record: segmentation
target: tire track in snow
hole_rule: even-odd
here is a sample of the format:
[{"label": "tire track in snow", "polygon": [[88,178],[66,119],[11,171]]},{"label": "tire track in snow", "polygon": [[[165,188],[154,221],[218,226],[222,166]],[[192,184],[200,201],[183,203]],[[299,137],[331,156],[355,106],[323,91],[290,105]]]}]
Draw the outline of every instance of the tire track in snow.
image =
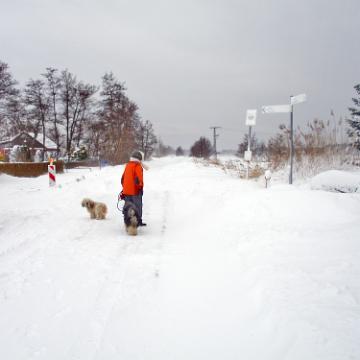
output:
[{"label": "tire track in snow", "polygon": [[[106,279],[96,295],[96,299],[91,311],[88,315],[86,322],[79,330],[78,336],[74,341],[66,357],[71,360],[90,359],[95,359],[101,344],[103,334],[107,324],[111,316],[112,310],[116,302],[121,297],[124,282],[128,269],[129,264],[125,260],[123,255],[122,257],[119,250],[115,257],[114,256],[105,276]],[[116,264],[121,264],[120,266],[116,266]]]},{"label": "tire track in snow", "polygon": [[169,191],[165,191],[164,195],[163,196],[163,202],[162,200],[163,206],[162,224],[161,229],[161,234],[163,237],[167,228],[167,222],[169,203],[169,195],[170,197]]}]

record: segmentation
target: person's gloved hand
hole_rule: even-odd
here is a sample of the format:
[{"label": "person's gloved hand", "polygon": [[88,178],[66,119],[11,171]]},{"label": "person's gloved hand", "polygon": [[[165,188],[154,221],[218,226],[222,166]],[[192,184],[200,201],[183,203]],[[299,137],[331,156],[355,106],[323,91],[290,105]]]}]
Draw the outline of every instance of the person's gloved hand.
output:
[{"label": "person's gloved hand", "polygon": [[125,194],[124,196],[123,192],[122,190],[118,197],[119,200],[124,200],[125,198]]}]

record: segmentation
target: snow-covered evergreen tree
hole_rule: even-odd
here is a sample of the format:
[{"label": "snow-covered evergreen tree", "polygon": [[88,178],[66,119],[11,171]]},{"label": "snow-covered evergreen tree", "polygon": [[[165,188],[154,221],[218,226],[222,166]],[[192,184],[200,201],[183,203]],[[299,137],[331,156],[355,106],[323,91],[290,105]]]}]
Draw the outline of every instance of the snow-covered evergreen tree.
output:
[{"label": "snow-covered evergreen tree", "polygon": [[9,162],[11,162],[12,163],[17,161],[18,155],[20,152],[20,147],[19,145],[15,145],[15,147],[14,145],[10,151],[9,156]]},{"label": "snow-covered evergreen tree", "polygon": [[355,88],[357,94],[357,98],[352,98],[353,104],[355,104],[351,107],[349,107],[350,115],[350,119],[346,119],[350,127],[348,130],[348,134],[350,138],[351,141],[356,148],[360,150],[360,84],[357,85],[353,87]]},{"label": "snow-covered evergreen tree", "polygon": [[86,160],[88,157],[88,152],[85,146],[83,145],[79,146],[81,147],[75,149],[75,150],[72,154],[72,158],[75,160]]},{"label": "snow-covered evergreen tree", "polygon": [[38,149],[35,154],[34,157],[34,162],[40,162],[44,160],[44,158],[43,151],[39,149]]},{"label": "snow-covered evergreen tree", "polygon": [[31,157],[29,148],[25,145],[14,145],[12,149],[10,150],[9,159],[10,162],[25,162],[30,161]]}]

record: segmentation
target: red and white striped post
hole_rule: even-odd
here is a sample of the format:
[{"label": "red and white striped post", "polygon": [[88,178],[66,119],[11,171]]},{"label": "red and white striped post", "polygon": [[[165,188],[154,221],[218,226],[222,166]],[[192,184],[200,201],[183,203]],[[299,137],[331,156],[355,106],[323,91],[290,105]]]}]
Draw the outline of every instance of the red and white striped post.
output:
[{"label": "red and white striped post", "polygon": [[53,159],[50,159],[50,164],[48,166],[49,184],[50,187],[52,187],[56,185],[56,167],[53,163]]}]

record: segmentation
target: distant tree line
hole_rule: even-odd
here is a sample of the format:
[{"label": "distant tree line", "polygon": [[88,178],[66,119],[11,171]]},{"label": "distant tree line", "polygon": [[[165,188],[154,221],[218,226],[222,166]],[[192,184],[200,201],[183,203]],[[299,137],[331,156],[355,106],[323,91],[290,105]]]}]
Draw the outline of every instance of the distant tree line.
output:
[{"label": "distant tree line", "polygon": [[[160,156],[175,154],[179,156],[184,155],[184,151],[180,146],[176,150],[157,139],[151,122],[142,120],[136,103],[127,96],[125,84],[116,79],[112,72],[104,74],[100,87],[78,80],[76,76],[67,70],[60,70],[49,67],[36,79],[29,79],[23,88],[19,88],[6,63],[0,60],[0,141],[13,136],[23,131],[33,133],[35,138],[40,138],[43,146],[47,137],[54,141],[58,149],[58,154],[69,159],[76,153],[80,153],[79,148],[86,149],[87,156],[104,158],[113,163],[126,162],[133,149],[141,149],[147,159],[153,154]],[[316,156],[325,151],[329,152],[329,148],[339,150],[339,145],[344,145],[343,132],[344,120],[335,121],[332,111],[333,121],[312,120],[305,129],[297,128],[295,132],[295,147],[297,160],[306,155]],[[286,125],[281,125],[278,133],[266,142],[259,141],[254,132],[250,140],[253,157],[270,161],[279,165],[289,158],[289,130]],[[354,86],[357,95],[352,99],[353,105],[349,107],[350,115],[346,120],[348,137],[354,148],[360,151],[360,84]],[[214,153],[210,140],[201,136],[190,149],[190,156],[208,158]],[[248,147],[249,138],[246,133],[238,147],[237,155],[243,157]]]},{"label": "distant tree line", "polygon": [[81,146],[86,147],[89,156],[105,158],[112,163],[119,163],[127,161],[129,155],[134,148],[143,151],[147,160],[157,149],[157,155],[162,156],[170,151],[163,143],[159,144],[151,122],[142,120],[136,103],[127,96],[125,84],[121,82],[110,72],[105,74],[102,78],[102,83],[100,88],[94,85],[78,80],[76,76],[67,70],[60,70],[50,67],[37,79],[30,79],[21,90],[5,62],[0,61],[0,140],[11,137],[23,131],[33,133],[36,138],[39,134],[43,146],[47,137],[54,141],[59,151],[59,155],[70,158],[76,149]]}]

